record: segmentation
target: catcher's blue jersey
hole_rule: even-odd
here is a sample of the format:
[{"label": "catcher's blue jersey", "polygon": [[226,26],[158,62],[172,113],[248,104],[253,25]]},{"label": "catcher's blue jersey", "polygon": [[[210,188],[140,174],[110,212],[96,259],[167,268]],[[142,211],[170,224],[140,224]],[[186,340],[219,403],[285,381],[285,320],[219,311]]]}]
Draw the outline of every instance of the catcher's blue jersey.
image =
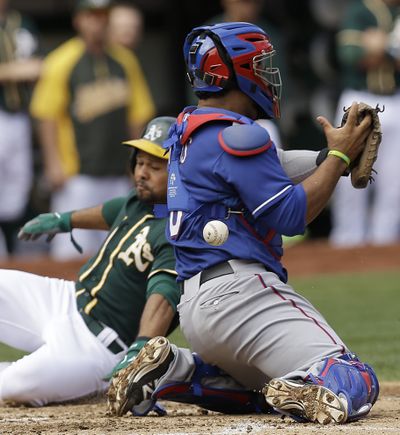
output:
[{"label": "catcher's blue jersey", "polygon": [[[250,142],[249,151],[244,155],[239,156],[229,152],[221,137],[223,130],[235,123],[252,125],[253,121],[238,114],[220,109],[200,108],[189,107],[185,109],[171,129],[169,139],[165,144],[171,151],[169,167],[168,194],[169,225],[166,230],[168,238],[175,248],[177,272],[180,280],[187,279],[204,269],[221,262],[231,259],[243,259],[264,264],[267,269],[277,274],[284,282],[288,278],[280,260],[283,252],[281,234],[289,236],[305,232],[306,196],[302,186],[293,184],[284,171],[277,156],[275,145],[271,142],[262,150],[252,151]],[[211,246],[203,238],[203,229],[207,222],[214,219],[221,220],[226,223],[229,229],[229,237],[222,246]]]}]

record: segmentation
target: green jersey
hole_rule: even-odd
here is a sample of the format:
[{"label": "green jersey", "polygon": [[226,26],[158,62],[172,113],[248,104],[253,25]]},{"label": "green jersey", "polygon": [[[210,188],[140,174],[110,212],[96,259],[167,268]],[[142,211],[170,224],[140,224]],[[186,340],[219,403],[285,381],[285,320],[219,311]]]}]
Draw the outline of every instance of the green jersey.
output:
[{"label": "green jersey", "polygon": [[153,101],[145,77],[135,56],[132,52],[120,46],[108,46],[103,54],[97,56],[89,53],[83,40],[76,36],[62,44],[45,58],[42,73],[35,87],[30,107],[32,116],[40,120],[49,120],[57,123],[57,145],[64,173],[71,176],[79,173],[91,176],[118,176],[126,174],[128,151],[119,144],[130,137],[129,126],[139,125],[151,119],[155,111]]},{"label": "green jersey", "polygon": [[[29,58],[36,53],[38,44],[36,28],[29,18],[15,10],[11,10],[7,12],[4,20],[0,20],[0,63],[6,63]],[[3,81],[0,85],[0,108],[10,112],[27,111],[31,92],[31,87],[28,82],[16,81]]]},{"label": "green jersey", "polygon": [[167,241],[165,235],[166,219],[155,218],[152,206],[142,203],[133,191],[128,197],[111,200],[103,205],[103,217],[110,226],[110,232],[97,254],[82,267],[76,284],[78,304],[78,308],[87,314],[114,329],[126,344],[131,344],[136,338],[143,309],[149,296],[155,293],[162,294],[175,311],[181,293],[176,282],[175,261],[172,247]]},{"label": "green jersey", "polygon": [[341,66],[343,74],[343,86],[350,89],[363,90],[378,94],[393,94],[399,86],[400,82],[400,75],[398,70],[396,69],[395,60],[388,55],[380,64],[372,68],[366,69],[361,60],[365,55],[361,40],[362,32],[370,28],[378,28],[389,34],[393,30],[395,19],[399,16],[400,11],[399,7],[386,5],[382,0],[363,0],[351,2],[342,22],[341,29],[337,36],[338,48],[338,56]]}]

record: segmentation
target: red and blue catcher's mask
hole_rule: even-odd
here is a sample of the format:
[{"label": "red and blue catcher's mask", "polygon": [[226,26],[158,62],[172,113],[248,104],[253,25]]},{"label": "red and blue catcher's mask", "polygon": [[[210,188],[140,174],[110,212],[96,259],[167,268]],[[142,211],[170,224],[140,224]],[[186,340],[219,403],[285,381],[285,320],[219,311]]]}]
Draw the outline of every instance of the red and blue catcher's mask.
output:
[{"label": "red and blue catcher's mask", "polygon": [[272,66],[272,59],[275,54],[273,47],[267,34],[259,27],[249,23],[239,22],[232,22],[194,28],[186,38],[184,46],[184,54],[189,80],[195,92],[218,92],[224,89],[238,88],[247,95],[258,105],[263,115],[269,118],[279,118],[280,114],[279,105],[281,93],[281,79],[279,69]]}]

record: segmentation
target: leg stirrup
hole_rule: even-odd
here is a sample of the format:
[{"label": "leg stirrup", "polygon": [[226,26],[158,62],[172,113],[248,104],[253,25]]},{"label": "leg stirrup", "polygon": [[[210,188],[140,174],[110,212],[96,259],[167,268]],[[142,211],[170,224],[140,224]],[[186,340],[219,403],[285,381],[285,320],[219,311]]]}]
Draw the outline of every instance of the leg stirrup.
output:
[{"label": "leg stirrup", "polygon": [[230,414],[266,413],[269,409],[262,394],[247,390],[238,390],[210,387],[205,386],[201,383],[204,378],[226,376],[218,367],[204,363],[197,354],[193,354],[196,367],[190,382],[174,383],[162,386],[156,389],[152,396],[155,401],[161,399],[183,403],[194,404],[206,409],[218,412]]},{"label": "leg stirrup", "polygon": [[192,383],[177,383],[164,386],[154,392],[153,398],[196,405],[208,410],[229,414],[241,414],[266,413],[270,411],[262,394],[251,391],[242,390],[244,391],[205,387],[198,384],[196,386]]}]

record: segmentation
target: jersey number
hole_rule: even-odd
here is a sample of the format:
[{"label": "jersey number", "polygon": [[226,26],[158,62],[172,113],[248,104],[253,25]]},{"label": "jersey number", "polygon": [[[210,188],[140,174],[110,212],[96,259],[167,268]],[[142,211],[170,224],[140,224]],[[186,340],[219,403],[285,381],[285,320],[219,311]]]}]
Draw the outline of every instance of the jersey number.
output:
[{"label": "jersey number", "polygon": [[171,211],[169,215],[169,230],[171,239],[177,239],[177,238],[179,234],[183,216],[183,211]]}]

